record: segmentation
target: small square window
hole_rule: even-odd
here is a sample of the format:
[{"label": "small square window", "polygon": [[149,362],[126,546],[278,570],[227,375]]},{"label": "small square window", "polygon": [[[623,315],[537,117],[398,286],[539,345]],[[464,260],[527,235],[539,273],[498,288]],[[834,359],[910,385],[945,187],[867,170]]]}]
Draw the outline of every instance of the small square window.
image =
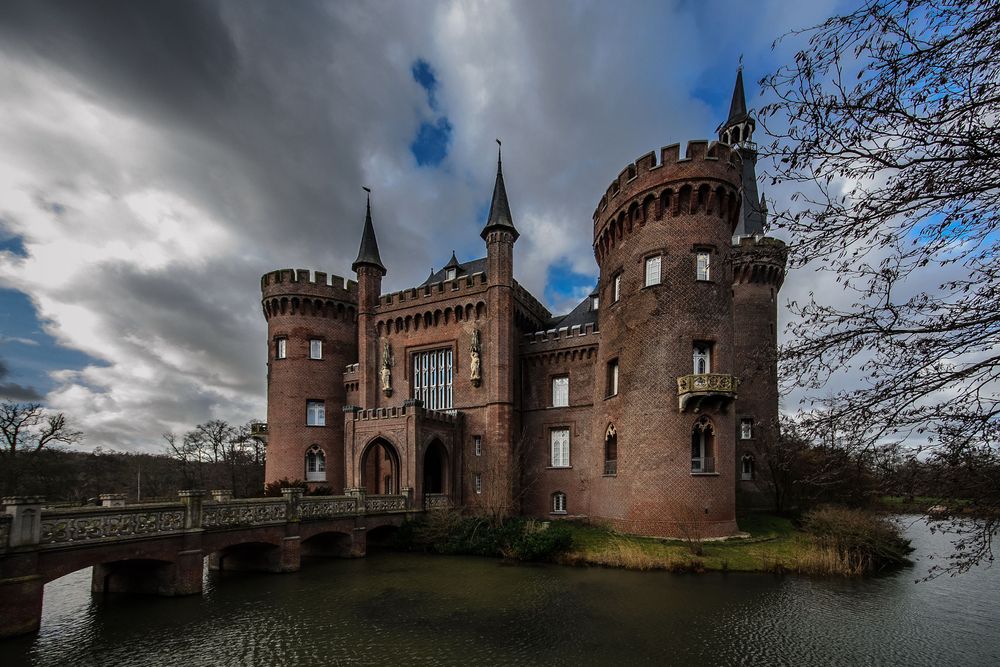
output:
[{"label": "small square window", "polygon": [[615,359],[608,362],[607,369],[607,383],[606,394],[608,397],[618,395],[619,379],[619,366],[618,359]]},{"label": "small square window", "polygon": [[613,302],[618,302],[621,297],[621,273],[613,277],[613,286],[612,290],[613,294]]},{"label": "small square window", "polygon": [[749,418],[743,418],[740,422],[740,438],[746,440],[753,438],[753,420]]},{"label": "small square window", "polygon": [[567,407],[569,404],[568,396],[569,384],[569,380],[568,376],[560,376],[552,379],[552,407]]},{"label": "small square window", "polygon": [[570,433],[568,428],[561,428],[559,429],[554,429],[550,432],[551,452],[551,467],[569,467],[570,463]]},{"label": "small square window", "polygon": [[316,339],[310,339],[309,344],[309,353],[310,359],[323,359],[323,345],[322,340]]},{"label": "small square window", "polygon": [[285,359],[287,355],[287,338],[282,337],[275,339],[275,359]]},{"label": "small square window", "polygon": [[325,426],[325,405],[324,401],[310,400],[307,403],[307,426]]},{"label": "small square window", "polygon": [[478,457],[482,455],[482,437],[477,435],[478,436],[473,436],[474,454]]},{"label": "small square window", "polygon": [[645,286],[650,286],[660,284],[661,280],[661,256],[646,258],[645,265]]},{"label": "small square window", "polygon": [[474,473],[474,490],[476,494],[482,494],[482,478],[481,473]]},{"label": "small square window", "polygon": [[592,299],[592,310],[596,311],[597,310],[599,309],[599,297],[595,296]]},{"label": "small square window", "polygon": [[702,281],[710,281],[710,253],[702,251],[697,253],[696,267],[696,279]]}]

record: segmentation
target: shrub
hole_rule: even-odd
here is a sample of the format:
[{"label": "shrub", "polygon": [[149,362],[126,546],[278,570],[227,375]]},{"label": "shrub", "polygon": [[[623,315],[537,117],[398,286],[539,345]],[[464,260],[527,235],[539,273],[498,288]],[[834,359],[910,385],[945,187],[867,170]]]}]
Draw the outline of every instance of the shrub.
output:
[{"label": "shrub", "polygon": [[886,518],[867,511],[842,507],[827,506],[811,511],[803,517],[803,528],[814,540],[815,548],[806,555],[802,564],[805,569],[824,574],[843,574],[854,575],[881,571],[887,568],[903,566],[910,563],[907,556],[912,550],[907,539],[903,538],[897,525]]},{"label": "shrub", "polygon": [[491,521],[477,516],[465,517],[453,511],[442,510],[428,513],[417,520],[405,523],[397,533],[394,546],[403,550],[422,551],[443,554],[460,554],[507,558],[526,561],[538,561],[551,560],[557,555],[569,549],[572,543],[571,531],[568,526],[544,523],[520,518],[510,518],[499,521]]},{"label": "shrub", "polygon": [[301,480],[290,480],[287,478],[283,478],[279,480],[265,484],[264,489],[264,497],[281,497],[282,495],[281,489],[284,488],[296,488],[294,487],[306,488],[306,483]]}]

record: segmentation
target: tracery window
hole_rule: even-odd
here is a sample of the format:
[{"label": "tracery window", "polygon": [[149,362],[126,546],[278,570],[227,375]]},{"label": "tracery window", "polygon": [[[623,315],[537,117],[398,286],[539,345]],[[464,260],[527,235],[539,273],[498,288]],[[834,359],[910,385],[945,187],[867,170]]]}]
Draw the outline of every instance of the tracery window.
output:
[{"label": "tracery window", "polygon": [[570,433],[568,428],[559,428],[550,430],[551,460],[551,467],[569,467],[570,463]]},{"label": "tracery window", "polygon": [[326,481],[325,464],[325,455],[318,445],[313,445],[307,450],[305,464],[306,462],[306,481],[311,482]]},{"label": "tracery window", "polygon": [[432,410],[447,410],[453,408],[453,352],[451,348],[415,353],[413,357],[413,398],[421,400],[426,408]]},{"label": "tracery window", "polygon": [[708,417],[702,417],[693,425],[691,437],[691,473],[715,473],[714,440],[714,427]]}]

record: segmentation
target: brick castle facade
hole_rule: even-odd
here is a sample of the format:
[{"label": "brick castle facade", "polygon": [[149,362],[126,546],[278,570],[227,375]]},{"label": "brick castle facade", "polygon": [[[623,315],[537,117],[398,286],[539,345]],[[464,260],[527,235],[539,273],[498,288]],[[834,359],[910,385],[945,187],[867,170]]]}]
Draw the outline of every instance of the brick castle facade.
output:
[{"label": "brick castle facade", "polygon": [[451,505],[543,517],[582,516],[626,532],[659,536],[724,536],[736,533],[736,503],[754,501],[758,460],[775,442],[778,405],[776,369],[777,293],[785,276],[785,244],[763,235],[767,207],[757,195],[752,118],[747,114],[740,72],[727,121],[719,129],[719,141],[667,146],[626,166],[601,197],[593,217],[593,247],[600,278],[594,293],[566,316],[555,316],[515,280],[513,249],[518,238],[499,161],[489,218],[481,233],[487,256],[462,263],[455,258],[417,287],[383,295],[380,284],[387,271],[380,258],[369,201],[353,280],[306,270],[280,270],[263,275],[261,286],[269,340],[266,480],[305,479],[311,487],[329,487],[334,493],[407,494],[417,506]]}]

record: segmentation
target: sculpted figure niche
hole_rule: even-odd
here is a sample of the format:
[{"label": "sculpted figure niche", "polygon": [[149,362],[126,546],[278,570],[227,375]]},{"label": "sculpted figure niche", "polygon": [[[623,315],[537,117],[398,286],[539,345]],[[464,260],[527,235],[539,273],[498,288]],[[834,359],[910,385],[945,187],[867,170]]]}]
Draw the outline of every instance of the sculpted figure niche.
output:
[{"label": "sculpted figure niche", "polygon": [[391,397],[392,393],[392,373],[391,368],[393,364],[391,346],[388,340],[383,340],[382,361],[380,372],[381,389],[387,397]]},{"label": "sculpted figure niche", "polygon": [[474,329],[472,337],[472,341],[470,351],[470,376],[473,386],[479,387],[481,380],[481,352],[480,333],[479,329]]}]

